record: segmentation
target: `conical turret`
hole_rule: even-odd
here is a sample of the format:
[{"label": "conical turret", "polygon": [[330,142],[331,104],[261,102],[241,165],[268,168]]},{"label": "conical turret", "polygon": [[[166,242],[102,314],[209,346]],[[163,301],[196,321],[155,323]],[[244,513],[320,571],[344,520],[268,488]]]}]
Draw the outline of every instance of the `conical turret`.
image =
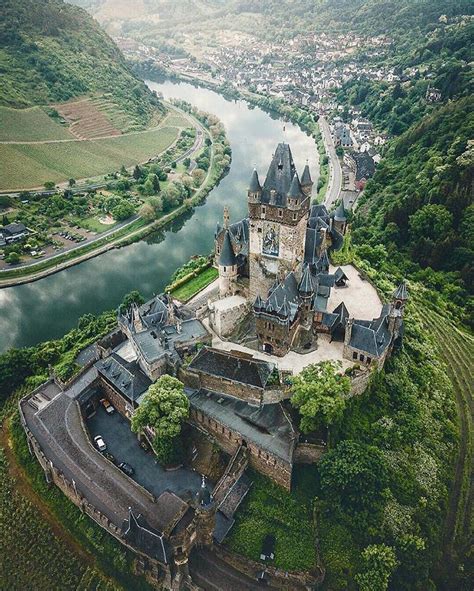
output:
[{"label": "conical turret", "polygon": [[306,196],[310,196],[312,191],[313,184],[308,163],[306,163],[301,179],[301,187],[303,191],[303,192]]},{"label": "conical turret", "polygon": [[224,238],[221,253],[220,252],[219,265],[222,266],[229,267],[236,264],[236,259],[234,251],[232,246],[229,229],[225,230]]},{"label": "conical turret", "polygon": [[262,188],[259,179],[258,174],[256,169],[254,169],[251,178],[248,190],[248,197],[250,201],[257,202],[259,201],[262,193]]},{"label": "conical turret", "polygon": [[313,291],[313,285],[312,278],[309,266],[306,263],[303,269],[302,277],[298,286],[298,290],[302,297],[312,295]]}]

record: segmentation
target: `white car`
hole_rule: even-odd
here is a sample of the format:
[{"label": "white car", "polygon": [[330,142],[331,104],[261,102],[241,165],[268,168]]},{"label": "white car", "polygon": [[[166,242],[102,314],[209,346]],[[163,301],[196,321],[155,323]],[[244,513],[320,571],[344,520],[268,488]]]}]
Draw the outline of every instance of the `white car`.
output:
[{"label": "white car", "polygon": [[107,447],[104,440],[103,440],[102,436],[98,435],[95,438],[94,436],[94,441],[96,446],[100,452],[104,452],[107,448]]}]

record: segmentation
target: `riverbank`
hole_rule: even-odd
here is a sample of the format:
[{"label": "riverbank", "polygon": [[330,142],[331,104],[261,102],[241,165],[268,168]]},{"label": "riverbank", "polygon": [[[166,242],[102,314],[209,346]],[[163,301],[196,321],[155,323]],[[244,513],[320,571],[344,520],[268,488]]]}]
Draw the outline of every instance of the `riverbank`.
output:
[{"label": "riverbank", "polygon": [[[280,99],[262,95],[245,90],[238,90],[225,84],[219,84],[200,78],[163,70],[157,68],[155,76],[158,81],[166,78],[173,81],[187,83],[216,92],[228,100],[242,100],[252,105],[257,106],[270,114],[275,114],[300,127],[302,131],[310,135],[315,141],[319,158],[320,172],[317,183],[317,202],[333,205],[339,197],[341,187],[341,183],[336,182],[338,177],[337,172],[341,167],[331,138],[327,121],[323,117],[320,126],[319,121],[319,116],[315,115],[308,110],[300,107],[291,105]],[[143,76],[145,72],[140,69],[140,63],[131,63],[137,74]],[[153,72],[148,69],[145,74],[149,77]],[[325,195],[329,192],[330,196],[329,201]]]},{"label": "riverbank", "polygon": [[[113,231],[81,247],[80,246],[28,266],[0,271],[0,288],[28,283],[45,277],[104,253],[112,249],[126,246],[147,236],[152,233],[164,228],[177,218],[189,211],[202,202],[210,191],[216,186],[229,170],[230,163],[224,166],[216,164],[215,153],[215,143],[224,143],[212,134],[199,120],[196,116],[175,106],[172,107],[188,118],[203,135],[210,140],[210,164],[203,182],[192,197],[184,200],[182,204],[169,213],[154,221],[148,223],[142,218],[134,219],[129,223],[120,227],[117,231]],[[190,156],[189,150],[185,155]]]}]

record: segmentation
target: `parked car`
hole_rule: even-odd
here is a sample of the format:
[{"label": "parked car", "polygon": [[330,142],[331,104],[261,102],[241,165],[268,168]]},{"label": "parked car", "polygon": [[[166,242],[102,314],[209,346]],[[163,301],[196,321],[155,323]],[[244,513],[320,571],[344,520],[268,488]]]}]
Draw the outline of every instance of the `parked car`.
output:
[{"label": "parked car", "polygon": [[98,434],[95,438],[94,436],[94,442],[99,451],[104,452],[107,448],[107,447],[103,438],[99,435]]},{"label": "parked car", "polygon": [[105,451],[103,455],[110,461],[115,464],[116,462],[116,460],[114,456],[110,452],[106,451]]},{"label": "parked car", "polygon": [[128,464],[124,462],[121,462],[118,466],[123,472],[129,476],[131,476],[134,474],[134,470],[133,467]]},{"label": "parked car", "polygon": [[109,401],[109,400],[105,399],[101,399],[100,401],[107,413],[110,414],[114,413],[115,409]]}]

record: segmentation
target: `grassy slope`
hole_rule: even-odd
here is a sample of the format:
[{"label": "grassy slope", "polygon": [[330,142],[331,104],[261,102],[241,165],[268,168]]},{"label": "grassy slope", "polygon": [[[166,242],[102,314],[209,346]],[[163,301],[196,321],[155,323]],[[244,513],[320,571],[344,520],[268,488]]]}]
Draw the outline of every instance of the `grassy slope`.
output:
[{"label": "grassy slope", "polygon": [[100,92],[110,93],[115,102],[139,123],[145,124],[160,103],[147,87],[132,74],[126,65],[122,55],[112,40],[103,32],[98,24],[83,10],[58,0],[45,0],[39,3],[32,0],[4,0],[2,7],[2,23],[0,27],[0,66],[2,73],[2,84],[0,90],[0,104],[16,107],[65,101],[73,97]]},{"label": "grassy slope", "polygon": [[74,139],[74,137],[68,130],[46,114],[41,108],[35,107],[19,110],[6,107],[0,107],[0,141],[32,141],[66,139]]},{"label": "grassy slope", "polygon": [[0,189],[10,189],[41,186],[47,181],[59,182],[71,178],[85,178],[110,172],[119,168],[123,164],[128,167],[138,162],[142,162],[164,150],[176,140],[180,129],[166,126],[158,129],[106,139],[75,142],[40,144],[0,144]]},{"label": "grassy slope", "polygon": [[199,274],[171,292],[173,296],[179,300],[186,302],[192,297],[211,283],[217,278],[218,274],[217,270],[213,267],[205,269]]}]

